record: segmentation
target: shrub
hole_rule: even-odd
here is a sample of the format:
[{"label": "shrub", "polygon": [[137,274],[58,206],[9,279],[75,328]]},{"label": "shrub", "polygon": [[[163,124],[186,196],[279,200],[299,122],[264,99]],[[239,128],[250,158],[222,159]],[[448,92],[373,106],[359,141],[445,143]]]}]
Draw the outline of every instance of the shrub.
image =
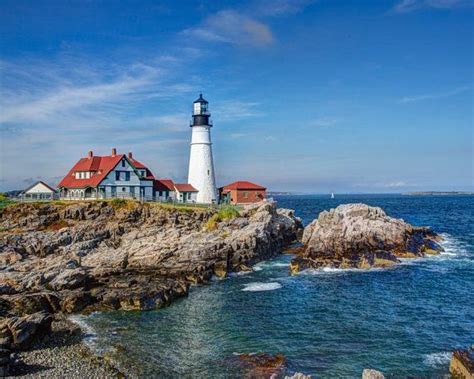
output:
[{"label": "shrub", "polygon": [[217,227],[218,222],[224,221],[225,220],[234,218],[240,216],[239,212],[235,207],[231,206],[227,206],[222,208],[208,220],[204,226],[204,229],[208,231],[212,231],[218,228]]}]

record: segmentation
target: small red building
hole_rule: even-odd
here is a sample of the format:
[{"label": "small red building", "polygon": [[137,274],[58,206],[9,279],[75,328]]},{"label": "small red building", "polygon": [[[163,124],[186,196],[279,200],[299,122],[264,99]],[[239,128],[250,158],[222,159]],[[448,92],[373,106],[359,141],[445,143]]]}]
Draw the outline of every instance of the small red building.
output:
[{"label": "small red building", "polygon": [[237,181],[219,189],[221,201],[226,202],[232,204],[239,204],[254,203],[259,202],[265,199],[266,195],[266,188],[262,186],[246,181]]}]

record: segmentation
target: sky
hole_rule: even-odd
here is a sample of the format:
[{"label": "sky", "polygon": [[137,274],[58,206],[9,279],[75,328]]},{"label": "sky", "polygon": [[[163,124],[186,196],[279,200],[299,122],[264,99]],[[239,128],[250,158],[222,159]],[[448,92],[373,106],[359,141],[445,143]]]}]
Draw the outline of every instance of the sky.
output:
[{"label": "sky", "polygon": [[192,103],[202,93],[209,103],[213,121],[212,136],[217,185],[224,185],[236,180],[251,180],[271,190],[322,193],[375,193],[432,190],[474,190],[473,81],[473,0],[314,0],[172,1],[48,1],[0,0],[0,191],[21,189],[40,179],[55,186],[78,159],[92,149],[96,155],[108,155],[114,146],[121,153],[132,151],[135,158],[148,165],[156,177],[187,181]]}]

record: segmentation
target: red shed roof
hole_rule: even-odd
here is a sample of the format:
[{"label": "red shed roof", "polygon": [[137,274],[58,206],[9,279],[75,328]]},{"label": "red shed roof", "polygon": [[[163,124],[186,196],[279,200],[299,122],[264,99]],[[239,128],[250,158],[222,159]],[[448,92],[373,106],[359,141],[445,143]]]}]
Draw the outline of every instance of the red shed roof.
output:
[{"label": "red shed roof", "polygon": [[222,190],[226,191],[233,190],[266,190],[266,188],[257,184],[246,181],[237,181],[223,187],[222,186]]},{"label": "red shed roof", "polygon": [[178,190],[180,192],[198,192],[198,190],[194,188],[191,184],[176,184],[174,185],[177,191]]},{"label": "red shed roof", "polygon": [[174,191],[174,182],[170,179],[158,179],[154,181],[154,189],[157,191]]},{"label": "red shed roof", "polygon": [[[71,188],[79,188],[94,187],[98,186],[103,179],[115,168],[122,158],[126,158],[130,162],[133,167],[141,169],[146,169],[147,173],[146,178],[150,180],[154,179],[153,175],[149,169],[139,162],[133,159],[129,158],[124,154],[115,154],[117,155],[105,156],[94,156],[82,158],[78,161],[61,181],[58,185],[58,188],[64,187]],[[93,173],[89,179],[76,179],[75,173],[79,171],[84,171]]]}]

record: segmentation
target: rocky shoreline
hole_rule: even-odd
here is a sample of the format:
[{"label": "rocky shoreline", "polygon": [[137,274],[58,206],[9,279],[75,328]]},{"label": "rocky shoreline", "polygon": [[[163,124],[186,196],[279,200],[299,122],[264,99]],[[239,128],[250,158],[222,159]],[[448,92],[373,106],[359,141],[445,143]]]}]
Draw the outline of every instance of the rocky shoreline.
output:
[{"label": "rocky shoreline", "polygon": [[209,282],[213,275],[224,277],[230,272],[251,270],[250,266],[277,254],[296,239],[302,230],[301,222],[290,210],[278,209],[274,202],[264,202],[233,213],[229,213],[203,208],[183,208],[128,201],[98,201],[81,203],[63,203],[21,204],[5,208],[1,214],[0,270],[2,274],[0,281],[0,364],[4,374],[19,362],[9,360],[11,352],[27,350],[38,340],[49,334],[54,315],[103,310],[144,310],[160,308],[169,305],[174,299],[188,295],[190,285]]},{"label": "rocky shoreline", "polygon": [[124,375],[114,367],[113,363],[96,354],[84,341],[84,333],[80,327],[62,315],[57,314],[51,325],[51,332],[44,338],[35,340],[28,349],[14,354],[9,373],[10,376],[26,378],[36,378],[40,377],[55,378],[65,377],[70,378],[115,378],[124,377]]},{"label": "rocky shoreline", "polygon": [[66,316],[70,314],[107,310],[148,310],[167,306],[176,299],[187,295],[191,285],[210,282],[213,276],[224,277],[231,272],[248,271],[254,264],[277,255],[296,241],[301,241],[303,246],[286,251],[295,255],[291,262],[290,273],[295,274],[303,270],[327,267],[346,268],[386,267],[398,263],[400,258],[420,257],[442,251],[439,235],[426,228],[418,228],[386,215],[382,209],[360,204],[347,204],[323,213],[304,229],[292,210],[278,209],[275,202],[265,202],[238,210],[212,210],[205,208],[183,208],[128,201],[98,201],[79,203],[20,204],[3,209],[0,220],[0,366],[2,375],[49,377],[61,376],[78,377],[84,372],[89,377],[118,377],[120,373],[110,362],[94,355],[82,340],[83,333]]}]

